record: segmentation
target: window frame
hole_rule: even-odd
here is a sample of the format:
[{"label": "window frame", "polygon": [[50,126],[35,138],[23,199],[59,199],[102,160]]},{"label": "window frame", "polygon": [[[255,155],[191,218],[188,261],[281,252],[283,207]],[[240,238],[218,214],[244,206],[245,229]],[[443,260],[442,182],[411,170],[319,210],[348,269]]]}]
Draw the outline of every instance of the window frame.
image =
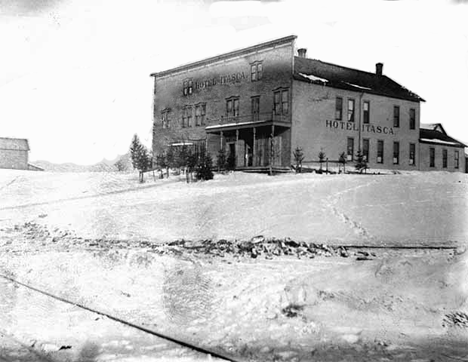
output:
[{"label": "window frame", "polygon": [[[370,101],[364,101],[363,104],[363,124],[369,124],[370,122]],[[367,111],[366,108],[366,104],[367,106]]]},{"label": "window frame", "polygon": [[170,109],[166,108],[161,111],[161,119],[162,127],[163,129],[167,129],[170,128],[170,116],[169,118]]},{"label": "window frame", "polygon": [[[367,162],[369,161],[370,145],[370,139],[368,138],[364,138],[363,141],[363,156],[365,161]],[[367,144],[367,148],[366,146]]]},{"label": "window frame", "polygon": [[460,151],[456,150],[454,152],[454,167],[455,169],[459,169],[459,162],[460,158],[459,156],[459,152]]},{"label": "window frame", "polygon": [[448,150],[444,148],[442,151],[442,168],[447,168],[448,166]]},{"label": "window frame", "polygon": [[[377,161],[376,163],[380,164],[384,164],[384,141],[382,140],[377,140]],[[379,159],[380,157],[380,161]]]},{"label": "window frame", "polygon": [[263,61],[255,61],[252,63],[250,63],[251,67],[251,82],[256,82],[262,80],[263,76]]},{"label": "window frame", "polygon": [[396,105],[394,105],[393,108],[393,127],[395,128],[399,128],[400,126],[400,106]]},{"label": "window frame", "polygon": [[354,159],[354,137],[347,137],[347,161],[353,161]]},{"label": "window frame", "polygon": [[[289,88],[278,88],[273,91],[273,112],[275,116],[285,116],[290,114],[290,95]],[[287,94],[286,98],[285,99],[284,94]],[[286,103],[286,108],[285,106]]]},{"label": "window frame", "polygon": [[335,102],[335,120],[340,120],[340,122],[343,118],[343,98],[337,96]]},{"label": "window frame", "polygon": [[400,155],[400,142],[398,141],[394,141],[393,144],[393,164],[395,165],[399,165]]},{"label": "window frame", "polygon": [[226,98],[226,117],[229,119],[235,119],[239,117],[239,111],[240,105],[239,107],[240,101],[240,97],[238,96],[232,96],[228,98]]},{"label": "window frame", "polygon": [[429,150],[429,166],[430,168],[434,168],[435,166],[435,147],[430,147]]},{"label": "window frame", "polygon": [[258,121],[260,117],[260,95],[256,95],[258,96],[252,96],[251,99],[251,109],[252,121]]},{"label": "window frame", "polygon": [[414,143],[410,143],[409,146],[409,165],[414,166],[416,165],[416,144]]},{"label": "window frame", "polygon": [[411,130],[415,130],[416,128],[416,109],[414,108],[410,108],[409,121],[409,129]]},{"label": "window frame", "polygon": [[[353,98],[348,98],[347,107],[347,122],[355,122],[355,99]],[[350,108],[350,105],[352,105],[352,108]]]}]

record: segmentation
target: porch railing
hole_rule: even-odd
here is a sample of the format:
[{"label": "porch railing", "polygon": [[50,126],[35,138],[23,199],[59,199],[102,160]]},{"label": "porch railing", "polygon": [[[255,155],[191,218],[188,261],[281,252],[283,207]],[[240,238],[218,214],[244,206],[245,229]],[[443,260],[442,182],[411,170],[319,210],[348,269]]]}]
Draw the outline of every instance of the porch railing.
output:
[{"label": "porch railing", "polygon": [[239,116],[222,116],[216,119],[211,119],[210,122],[212,124],[218,123],[219,124],[228,124],[235,123],[233,124],[252,122],[280,121],[285,122],[290,122],[290,114],[275,114],[275,112],[266,112],[262,113],[257,113]]}]

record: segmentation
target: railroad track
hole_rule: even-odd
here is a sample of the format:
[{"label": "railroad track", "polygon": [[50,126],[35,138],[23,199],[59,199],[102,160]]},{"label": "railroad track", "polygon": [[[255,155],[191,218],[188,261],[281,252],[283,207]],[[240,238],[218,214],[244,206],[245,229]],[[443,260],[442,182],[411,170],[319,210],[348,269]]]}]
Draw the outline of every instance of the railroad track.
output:
[{"label": "railroad track", "polygon": [[[248,362],[245,359],[200,346],[192,342],[151,329],[144,327],[110,314],[67,299],[49,292],[20,281],[6,275],[0,274],[0,278],[10,282],[19,287],[25,288],[31,292],[50,298],[61,303],[67,304],[86,312],[92,313],[101,317],[105,317],[110,320],[126,327],[140,332],[172,343],[181,347],[225,361],[240,362]],[[45,362],[57,362],[49,353],[45,353],[39,349],[25,343],[11,333],[0,329],[0,336],[12,345],[16,345],[17,348],[20,348],[19,354],[28,354],[36,358],[32,361]],[[4,355],[0,352],[0,362],[27,361],[31,361],[28,359],[19,359],[19,357]]]}]

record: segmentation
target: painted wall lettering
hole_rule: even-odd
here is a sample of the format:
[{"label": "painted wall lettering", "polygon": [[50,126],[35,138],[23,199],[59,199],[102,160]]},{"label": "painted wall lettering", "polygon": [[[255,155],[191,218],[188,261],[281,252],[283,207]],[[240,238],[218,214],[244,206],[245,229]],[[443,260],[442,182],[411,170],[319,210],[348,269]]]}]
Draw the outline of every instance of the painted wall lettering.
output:
[{"label": "painted wall lettering", "polygon": [[[327,128],[332,129],[338,129],[350,131],[359,131],[359,126],[354,122],[348,122],[332,120],[326,120],[325,124]],[[382,126],[375,126],[371,124],[363,124],[360,129],[364,132],[380,134],[388,134],[393,135],[394,131],[392,127]]]},{"label": "painted wall lettering", "polygon": [[224,85],[228,85],[232,84],[239,83],[247,78],[245,72],[232,73],[234,74],[223,75],[209,79],[194,82],[194,89],[197,90],[208,88],[219,84]]}]

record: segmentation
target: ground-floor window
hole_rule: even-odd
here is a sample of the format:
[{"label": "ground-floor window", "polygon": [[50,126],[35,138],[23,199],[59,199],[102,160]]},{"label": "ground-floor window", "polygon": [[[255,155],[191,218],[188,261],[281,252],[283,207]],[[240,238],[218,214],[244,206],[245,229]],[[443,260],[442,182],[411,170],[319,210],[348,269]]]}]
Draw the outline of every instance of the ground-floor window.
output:
[{"label": "ground-floor window", "polygon": [[410,143],[409,146],[409,165],[415,165],[415,148],[416,148],[414,143]]},{"label": "ground-floor window", "polygon": [[354,138],[350,137],[347,140],[347,159],[348,161],[352,161],[353,160],[354,148]]},{"label": "ground-floor window", "polygon": [[383,163],[384,151],[384,141],[382,140],[378,140],[377,143],[377,163]]},{"label": "ground-floor window", "polygon": [[454,158],[455,163],[454,168],[457,169],[459,168],[459,151],[455,151]]},{"label": "ground-floor window", "polygon": [[394,142],[393,147],[393,164],[398,165],[399,163],[399,152],[400,154],[399,146],[399,142]]},{"label": "ground-floor window", "polygon": [[430,148],[430,165],[428,166],[432,167],[435,167],[435,148]]},{"label": "ground-floor window", "polygon": [[363,156],[365,161],[368,161],[369,159],[369,139],[363,139]]},{"label": "ground-floor window", "polygon": [[447,165],[448,153],[447,149],[443,149],[442,154],[443,155],[442,159],[443,163],[442,166],[443,168],[447,168]]}]

